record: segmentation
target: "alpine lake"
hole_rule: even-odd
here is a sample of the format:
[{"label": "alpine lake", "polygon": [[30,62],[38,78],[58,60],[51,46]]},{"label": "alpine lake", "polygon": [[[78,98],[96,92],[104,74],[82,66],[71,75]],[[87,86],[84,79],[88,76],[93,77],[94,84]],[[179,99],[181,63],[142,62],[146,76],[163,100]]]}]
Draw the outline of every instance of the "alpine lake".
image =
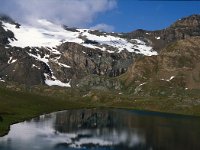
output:
[{"label": "alpine lake", "polygon": [[57,112],[40,116],[36,118],[12,125],[8,134],[0,138],[0,150],[200,150],[200,118],[198,117],[187,116],[153,112],[119,109],[103,109],[91,109],[69,110]]}]

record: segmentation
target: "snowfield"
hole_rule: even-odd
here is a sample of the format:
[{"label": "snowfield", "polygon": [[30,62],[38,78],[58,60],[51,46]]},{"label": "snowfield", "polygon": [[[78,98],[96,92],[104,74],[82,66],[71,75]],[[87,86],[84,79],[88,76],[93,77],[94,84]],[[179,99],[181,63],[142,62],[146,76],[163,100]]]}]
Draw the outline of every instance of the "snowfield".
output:
[{"label": "snowfield", "polygon": [[[129,40],[121,38],[119,34],[115,36],[110,35],[105,33],[98,35],[94,34],[93,30],[87,29],[75,29],[73,30],[69,29],[65,29],[62,25],[57,25],[45,20],[37,20],[37,26],[34,27],[29,25],[21,25],[17,29],[16,25],[5,22],[2,22],[3,27],[6,31],[11,30],[14,34],[14,38],[9,40],[10,44],[5,47],[12,46],[24,48],[27,47],[35,48],[36,53],[31,53],[31,48],[27,54],[32,57],[38,61],[45,63],[49,67],[50,73],[48,74],[44,73],[45,81],[46,85],[51,86],[55,86],[53,85],[64,87],[70,87],[70,79],[68,79],[68,83],[64,83],[56,78],[54,75],[54,73],[49,64],[49,62],[53,62],[62,67],[67,68],[72,68],[69,65],[59,62],[60,57],[61,59],[62,53],[56,47],[66,42],[73,42],[89,48],[95,49],[99,49],[103,51],[107,51],[109,53],[119,53],[125,50],[134,53],[146,55],[146,56],[157,55],[157,52],[153,50],[150,46],[146,45],[146,43],[138,39],[133,39]],[[57,56],[50,57],[50,55],[46,53],[43,57],[40,53],[40,48],[45,47],[48,52],[55,54]],[[7,64],[13,64],[18,60],[10,57]],[[32,68],[40,69],[39,67],[32,63]],[[0,77],[0,81],[2,82],[4,81]]]},{"label": "snowfield", "polygon": [[[98,36],[89,32],[94,30],[84,29],[78,29],[74,31],[65,30],[62,26],[54,24],[45,20],[37,20],[38,24],[37,27],[30,26],[26,25],[21,25],[20,28],[16,28],[16,26],[12,24],[4,22],[2,23],[5,30],[9,30],[13,32],[15,37],[15,39],[10,39],[10,44],[11,46],[22,47],[22,48],[27,47],[48,47],[52,49],[55,48],[61,44],[65,42],[72,42],[80,44],[86,47],[92,48],[95,49],[99,49],[103,51],[107,51],[111,53],[118,52],[118,53],[124,50],[126,50],[130,52],[134,52],[138,54],[141,54],[149,56],[153,55],[157,55],[157,52],[152,49],[152,47],[146,45],[146,43],[138,39],[133,39],[130,41],[127,40],[116,36],[106,35],[107,34]],[[87,43],[82,39],[85,38],[88,40],[95,42],[99,44],[90,43]],[[113,47],[110,50],[109,47]],[[114,48],[115,50],[112,49]]]}]

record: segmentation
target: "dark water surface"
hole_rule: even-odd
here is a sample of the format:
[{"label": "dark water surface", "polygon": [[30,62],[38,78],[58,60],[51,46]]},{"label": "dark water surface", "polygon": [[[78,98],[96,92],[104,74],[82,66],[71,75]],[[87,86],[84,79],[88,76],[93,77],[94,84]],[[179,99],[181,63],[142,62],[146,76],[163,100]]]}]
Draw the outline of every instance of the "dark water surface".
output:
[{"label": "dark water surface", "polygon": [[28,121],[12,125],[9,134],[0,138],[0,150],[200,150],[200,118],[172,115],[168,115],[160,113],[154,113],[142,111],[133,111],[114,109],[91,109],[87,110],[72,110],[59,112],[41,116]]}]

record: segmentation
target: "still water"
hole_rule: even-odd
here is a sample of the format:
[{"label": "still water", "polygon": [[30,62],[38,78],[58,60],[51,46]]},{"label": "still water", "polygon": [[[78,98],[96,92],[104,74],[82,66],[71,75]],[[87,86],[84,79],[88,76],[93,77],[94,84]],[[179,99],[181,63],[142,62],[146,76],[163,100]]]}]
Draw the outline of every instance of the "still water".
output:
[{"label": "still water", "polygon": [[114,109],[86,109],[82,110],[72,110],[59,112],[40,116],[31,120],[16,124],[11,126],[10,132],[5,136],[0,138],[0,150],[200,150],[200,119],[198,118],[165,114],[140,111],[134,111]]}]

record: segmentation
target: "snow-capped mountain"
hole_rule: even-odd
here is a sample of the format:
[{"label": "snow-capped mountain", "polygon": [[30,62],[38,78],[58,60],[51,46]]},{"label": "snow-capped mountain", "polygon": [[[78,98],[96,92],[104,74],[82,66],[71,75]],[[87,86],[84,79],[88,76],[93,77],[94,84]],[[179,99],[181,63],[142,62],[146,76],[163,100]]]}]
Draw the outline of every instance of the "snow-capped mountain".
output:
[{"label": "snow-capped mountain", "polygon": [[[139,39],[129,39],[121,38],[120,34],[116,34],[101,32],[93,30],[85,29],[76,29],[68,28],[65,26],[53,24],[53,23],[46,20],[37,20],[37,26],[35,27],[29,25],[17,24],[7,20],[1,20],[1,27],[4,32],[7,33],[11,32],[14,35],[11,37],[7,37],[8,42],[3,46],[8,51],[12,51],[7,56],[7,65],[14,67],[13,72],[17,72],[18,68],[15,67],[21,60],[21,58],[15,58],[19,56],[13,56],[12,54],[17,51],[20,53],[25,53],[27,58],[31,58],[35,63],[30,64],[30,68],[41,70],[43,73],[40,75],[44,78],[39,80],[41,83],[44,79],[44,83],[50,86],[55,85],[66,87],[71,87],[70,82],[74,77],[75,75],[79,76],[77,73],[73,74],[71,70],[77,69],[81,67],[81,70],[87,74],[89,73],[103,75],[115,76],[120,75],[122,71],[118,70],[126,70],[134,57],[131,55],[145,55],[149,56],[153,55],[157,55],[157,52],[153,50],[151,46]],[[10,78],[8,74],[0,73],[1,78],[6,81]],[[77,60],[75,58],[69,57],[69,49],[72,54],[77,56],[75,57],[84,57]],[[120,67],[114,66],[122,60],[122,63],[129,63],[123,65]],[[74,45],[73,50],[64,47],[69,44]],[[35,65],[42,63],[46,71],[42,71],[41,65]],[[58,73],[57,71],[59,66],[60,72]],[[128,60],[129,62],[125,59],[130,56]],[[105,59],[104,55],[108,55]],[[111,73],[114,72],[121,72],[119,73]],[[76,79],[81,77],[75,77]],[[124,54],[126,55],[124,59]],[[113,72],[113,67],[115,68]],[[94,55],[96,56],[89,56]],[[115,74],[117,75],[110,75]]]},{"label": "snow-capped mountain", "polygon": [[[46,20],[36,20],[36,26],[25,25],[17,23],[8,17],[0,17],[0,84],[6,84],[11,83],[23,85],[28,87],[41,85],[48,86],[54,86],[80,88],[85,90],[94,89],[110,89],[121,90],[124,86],[128,86],[129,90],[135,93],[139,89],[149,84],[154,85],[154,81],[166,81],[168,85],[177,78],[177,74],[183,69],[188,68],[181,62],[193,62],[195,57],[189,57],[180,52],[178,48],[185,49],[181,46],[185,44],[185,47],[190,46],[189,50],[198,55],[197,51],[193,51],[193,49],[198,49],[198,46],[187,44],[188,40],[177,43],[178,47],[175,54],[168,51],[175,45],[172,45],[180,40],[189,39],[195,43],[198,43],[200,34],[200,15],[193,15],[179,20],[166,29],[154,31],[138,30],[128,33],[109,33],[86,29],[69,28],[67,26],[55,24]],[[171,65],[177,67],[170,68]],[[173,57],[176,61],[172,61]],[[172,62],[176,64],[171,64]],[[180,85],[172,84],[178,86]]]}]

